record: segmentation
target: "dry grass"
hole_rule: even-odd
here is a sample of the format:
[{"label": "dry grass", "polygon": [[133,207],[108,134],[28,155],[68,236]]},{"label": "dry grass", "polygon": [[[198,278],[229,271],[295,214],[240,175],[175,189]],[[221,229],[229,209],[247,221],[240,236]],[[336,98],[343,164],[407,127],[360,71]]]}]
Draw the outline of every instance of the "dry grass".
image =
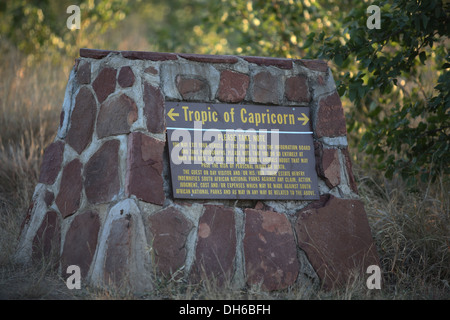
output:
[{"label": "dry grass", "polygon": [[24,268],[16,266],[11,262],[22,222],[37,181],[43,150],[53,139],[56,134],[65,87],[72,62],[63,63],[64,68],[52,65],[44,61],[38,65],[28,66],[25,59],[17,58],[17,53],[11,51],[3,55],[0,70],[0,298],[29,299],[231,299],[450,299],[450,245],[449,229],[450,223],[449,182],[442,179],[437,183],[420,186],[411,192],[399,181],[385,181],[380,173],[360,168],[355,164],[353,168],[358,179],[360,194],[363,199],[382,264],[383,280],[382,290],[368,290],[365,283],[367,275],[355,275],[344,288],[334,291],[326,291],[305,286],[298,286],[279,292],[265,292],[256,286],[244,290],[235,288],[228,282],[219,288],[213,278],[195,285],[175,278],[169,279],[157,278],[154,291],[138,297],[120,288],[100,289],[85,287],[81,290],[68,290],[63,279],[53,271],[46,262],[36,266]]},{"label": "dry grass", "polygon": [[65,78],[63,70],[50,66],[47,62],[37,66],[28,66],[25,59],[12,49],[6,48],[1,48],[2,52],[2,61],[8,61],[0,65],[0,194],[0,262],[7,260],[13,250],[20,226],[21,221],[28,206],[36,184],[39,172],[39,168],[44,149],[55,136],[58,124],[59,110],[63,97],[65,84],[60,80]]},{"label": "dry grass", "polygon": [[405,299],[411,298],[420,299],[441,299],[450,297],[450,212],[449,181],[445,181],[443,176],[438,182],[415,186],[415,190],[410,190],[400,180],[387,181],[377,172],[358,172],[360,193],[363,199],[382,265],[384,280],[384,288],[392,298]]}]

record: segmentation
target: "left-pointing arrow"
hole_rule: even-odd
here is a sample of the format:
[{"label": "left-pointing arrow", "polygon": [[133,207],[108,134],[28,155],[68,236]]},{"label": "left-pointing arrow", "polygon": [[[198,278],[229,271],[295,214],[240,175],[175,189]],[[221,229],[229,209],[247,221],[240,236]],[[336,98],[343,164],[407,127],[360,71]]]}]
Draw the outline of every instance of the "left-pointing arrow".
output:
[{"label": "left-pointing arrow", "polygon": [[175,121],[175,117],[174,119],[175,115],[177,118],[179,115],[179,113],[175,113],[174,110],[174,108],[171,108],[168,113],[167,115],[169,116],[172,121]]}]

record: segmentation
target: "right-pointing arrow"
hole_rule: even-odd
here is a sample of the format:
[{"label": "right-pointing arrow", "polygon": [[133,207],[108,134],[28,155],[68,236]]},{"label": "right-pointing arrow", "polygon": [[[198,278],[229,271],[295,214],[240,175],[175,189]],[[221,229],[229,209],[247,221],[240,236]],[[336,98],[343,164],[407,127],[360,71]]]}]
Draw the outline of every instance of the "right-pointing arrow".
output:
[{"label": "right-pointing arrow", "polygon": [[306,115],[305,113],[301,113],[302,115],[302,117],[298,117],[299,122],[300,121],[303,121],[302,125],[306,125],[308,123],[309,119]]}]

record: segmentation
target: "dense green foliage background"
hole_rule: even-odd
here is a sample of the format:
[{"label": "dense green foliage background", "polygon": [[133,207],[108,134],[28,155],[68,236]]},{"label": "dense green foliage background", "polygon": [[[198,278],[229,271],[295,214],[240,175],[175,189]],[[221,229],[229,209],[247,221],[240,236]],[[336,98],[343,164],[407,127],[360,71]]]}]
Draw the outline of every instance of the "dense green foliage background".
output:
[{"label": "dense green foliage background", "polygon": [[[248,1],[166,0],[141,1],[131,0],[82,0],[58,1],[44,0],[32,1],[0,1],[0,50],[20,49],[29,64],[49,57],[57,63],[77,56],[80,47],[116,49],[124,46],[123,39],[135,37],[134,31],[147,38],[147,46],[143,48],[127,47],[128,51],[141,49],[155,51],[272,56],[294,58],[320,58],[328,61],[331,68],[346,110],[350,142],[358,144],[361,151],[359,157],[370,157],[372,161],[364,161],[384,172],[388,178],[399,175],[413,186],[417,180],[432,181],[449,173],[450,95],[449,57],[450,9],[448,1],[434,0],[418,1],[396,0],[385,1],[319,0]],[[68,30],[66,8],[71,4],[79,5],[81,12],[81,30]],[[381,28],[369,30],[365,24],[368,18],[367,7],[373,3],[381,8]]]}]

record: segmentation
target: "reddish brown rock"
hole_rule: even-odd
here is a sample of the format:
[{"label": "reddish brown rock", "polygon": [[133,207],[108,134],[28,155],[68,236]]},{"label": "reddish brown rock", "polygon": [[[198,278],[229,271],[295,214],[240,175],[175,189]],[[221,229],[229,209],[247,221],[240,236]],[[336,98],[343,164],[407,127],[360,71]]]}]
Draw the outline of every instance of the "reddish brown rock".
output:
[{"label": "reddish brown rock", "polygon": [[94,95],[92,93],[87,87],[82,87],[77,95],[75,102],[75,106],[70,117],[70,127],[66,137],[66,141],[79,155],[87,146],[91,142],[97,110],[97,106]]},{"label": "reddish brown rock", "polygon": [[121,68],[118,77],[118,84],[123,88],[131,87],[134,83],[135,81],[135,77],[131,67],[127,66]]},{"label": "reddish brown rock", "polygon": [[146,119],[147,128],[149,132],[154,133],[163,133],[165,129],[164,108],[164,97],[161,92],[159,88],[155,88],[146,82],[144,84],[144,98],[143,96],[144,104],[144,115]]},{"label": "reddish brown rock", "polygon": [[272,210],[273,211],[270,206],[269,206],[263,202],[259,201],[255,204],[254,209],[257,210],[265,211],[270,210],[268,211]]},{"label": "reddish brown rock", "polygon": [[184,100],[209,100],[210,94],[210,90],[208,82],[206,79],[198,77],[193,77],[181,75],[177,75],[176,80],[176,85],[179,92]]},{"label": "reddish brown rock", "polygon": [[177,60],[178,58],[176,54],[172,53],[147,52],[143,51],[121,51],[122,56],[125,58],[133,60],[147,60],[158,61],[173,60]]},{"label": "reddish brown rock", "polygon": [[218,99],[224,102],[235,103],[242,101],[245,98],[249,84],[249,77],[248,75],[228,70],[225,70],[221,72],[218,94]]},{"label": "reddish brown rock", "polygon": [[148,136],[139,132],[134,132],[129,135],[128,142],[127,169],[125,186],[127,195],[134,195],[138,198],[146,202],[162,205],[165,199],[162,174],[163,166],[163,162],[164,142]]},{"label": "reddish brown rock", "polygon": [[268,72],[264,71],[255,75],[253,79],[253,101],[259,103],[279,104],[279,79],[275,76]]},{"label": "reddish brown rock", "polygon": [[277,290],[285,288],[293,284],[296,280],[299,270],[299,264],[297,260],[297,251],[294,237],[291,225],[286,217],[282,214],[271,211],[264,211],[252,209],[246,209],[244,246],[245,264],[248,284],[262,284],[262,288],[266,290]]},{"label": "reddish brown rock", "polygon": [[104,273],[105,281],[108,283],[114,283],[118,285],[122,285],[130,280],[126,278],[128,269],[129,271],[131,256],[131,239],[132,235],[131,233],[132,229],[131,224],[135,222],[130,214],[125,217],[112,221],[111,230],[107,241],[108,245],[105,262]]},{"label": "reddish brown rock", "polygon": [[54,262],[56,267],[56,262],[59,258],[60,248],[60,242],[61,238],[60,231],[60,223],[58,215],[55,211],[50,211],[46,213],[46,214],[33,240],[32,257],[33,261],[39,261],[43,258],[45,262],[51,261]]},{"label": "reddish brown rock", "polygon": [[357,194],[358,194],[358,190],[355,178],[353,174],[352,167],[352,163],[351,158],[349,153],[348,148],[342,149],[342,150],[345,160],[345,166],[351,190]]},{"label": "reddish brown rock", "polygon": [[327,72],[328,68],[327,62],[326,61],[318,60],[313,60],[304,59],[300,60],[296,60],[298,61],[304,65],[306,67],[312,70],[317,71],[323,72]]},{"label": "reddish brown rock", "polygon": [[378,265],[379,262],[366,215],[362,202],[356,200],[340,199],[330,195],[325,195],[319,200],[297,213],[298,218],[295,227],[299,246],[306,254],[308,259],[326,288],[332,288],[336,285],[344,285],[354,270],[364,272],[369,265]]},{"label": "reddish brown rock", "polygon": [[322,170],[321,167],[321,161],[323,153],[323,146],[322,142],[318,141],[319,140],[314,140],[314,151],[316,168],[316,172],[320,175]]},{"label": "reddish brown rock", "polygon": [[334,93],[326,97],[321,98],[319,102],[319,108],[315,132],[317,138],[325,137],[333,137],[342,136],[347,134],[345,118],[340,98],[337,92]]},{"label": "reddish brown rock", "polygon": [[136,104],[131,98],[124,94],[109,98],[101,105],[97,121],[97,137],[102,138],[109,136],[129,133],[131,125],[137,120],[138,114],[138,110]]},{"label": "reddish brown rock", "polygon": [[89,62],[83,61],[85,62],[81,62],[77,69],[77,79],[79,84],[90,84],[91,80],[91,65]]},{"label": "reddish brown rock", "polygon": [[319,75],[317,78],[317,83],[321,86],[325,86],[326,84],[325,79],[321,76]]},{"label": "reddish brown rock", "polygon": [[93,83],[92,86],[97,96],[99,103],[105,101],[108,96],[115,91],[116,83],[116,76],[117,72],[114,68],[104,67],[99,73]]},{"label": "reddish brown rock", "polygon": [[300,103],[304,102],[308,103],[311,99],[310,96],[309,89],[306,76],[299,75],[298,76],[290,77],[286,79],[285,86],[285,94],[286,98],[290,101],[296,102],[300,102]]},{"label": "reddish brown rock", "polygon": [[61,168],[62,160],[63,160],[64,144],[62,141],[56,141],[48,146],[44,151],[43,160],[41,165],[39,179],[38,181],[45,184],[52,185],[54,182]]},{"label": "reddish brown rock", "polygon": [[156,75],[158,74],[158,70],[155,68],[151,66],[147,67],[144,71],[146,73]]},{"label": "reddish brown rock", "polygon": [[52,192],[48,190],[45,191],[44,200],[45,204],[49,207],[52,203],[55,197],[53,192]]},{"label": "reddish brown rock", "polygon": [[225,280],[230,280],[233,274],[234,259],[236,252],[236,236],[234,210],[232,209],[217,205],[205,205],[205,211],[199,221],[195,263],[193,267],[194,277],[198,279],[204,277],[208,279],[215,279],[220,284]]},{"label": "reddish brown rock", "polygon": [[237,57],[228,55],[213,55],[191,54],[177,54],[181,57],[188,60],[205,63],[220,63],[233,64],[238,62],[238,61]]},{"label": "reddish brown rock", "polygon": [[105,142],[89,160],[85,166],[84,175],[84,182],[85,192],[89,202],[93,204],[110,202],[114,196],[118,194],[120,188],[119,169],[119,163],[118,154],[120,143],[118,140],[110,140]]},{"label": "reddish brown rock", "polygon": [[274,66],[283,69],[292,69],[293,65],[292,64],[292,59],[276,58],[260,57],[244,56],[243,59],[251,63],[254,63],[258,65],[269,66]]},{"label": "reddish brown rock", "polygon": [[95,49],[81,48],[80,51],[80,57],[90,58],[95,59],[101,59],[107,56],[108,54],[117,52],[118,51],[105,50]]},{"label": "reddish brown rock", "polygon": [[82,182],[82,178],[81,174],[82,166],[81,162],[77,158],[66,165],[63,170],[62,175],[61,181],[58,194],[56,198],[55,202],[64,219],[65,218],[75,213],[79,208],[81,200]]},{"label": "reddish brown rock", "polygon": [[81,275],[83,278],[87,275],[94,256],[97,245],[98,235],[100,228],[100,220],[96,211],[87,211],[76,216],[72,222],[66,234],[64,244],[63,252],[61,258],[62,272],[65,276],[68,265],[76,265],[80,267]]},{"label": "reddish brown rock", "polygon": [[194,225],[182,215],[180,211],[173,207],[169,207],[152,215],[148,219],[149,230],[152,236],[152,246],[155,257],[155,262],[158,268],[158,271],[165,276],[170,276],[184,265],[187,253],[186,248],[186,244],[187,238]]},{"label": "reddish brown rock", "polygon": [[326,183],[329,188],[333,188],[340,184],[341,180],[340,169],[340,163],[338,149],[335,149],[323,149],[321,160],[319,163],[319,170],[318,174],[324,179]]}]

